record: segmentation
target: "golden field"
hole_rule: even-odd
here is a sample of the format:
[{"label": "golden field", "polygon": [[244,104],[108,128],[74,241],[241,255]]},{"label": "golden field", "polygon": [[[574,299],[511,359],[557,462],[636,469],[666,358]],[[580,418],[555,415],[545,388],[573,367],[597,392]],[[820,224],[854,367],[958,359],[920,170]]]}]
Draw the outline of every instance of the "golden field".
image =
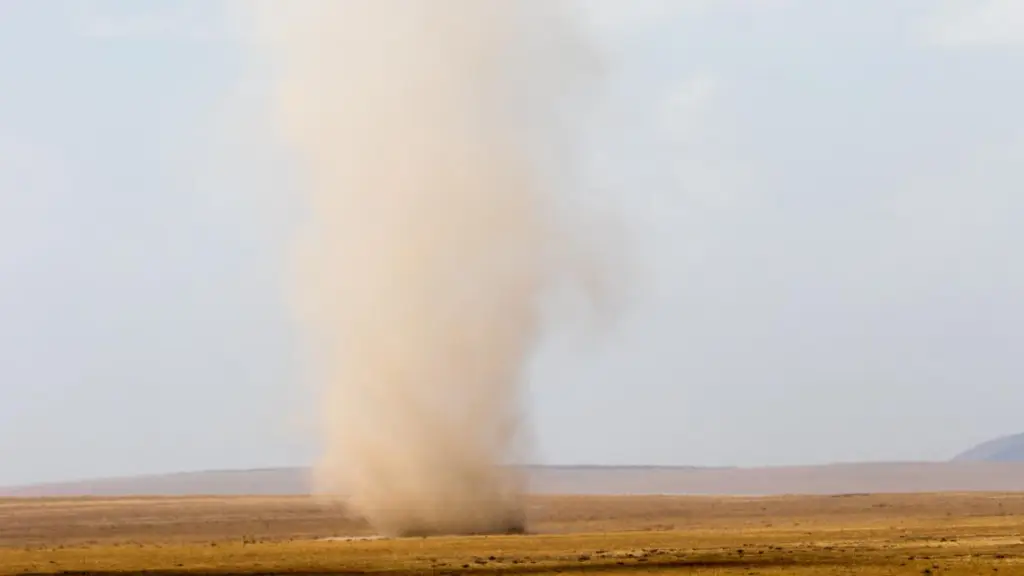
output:
[{"label": "golden field", "polygon": [[900,574],[1024,574],[1024,494],[964,494],[856,495],[751,498],[747,497],[611,496],[536,497],[530,500],[531,535],[519,536],[371,540],[367,526],[347,516],[343,507],[303,497],[224,497],[0,499],[0,573],[187,574],[319,574],[338,573],[423,574],[550,574],[562,572],[747,575]]}]

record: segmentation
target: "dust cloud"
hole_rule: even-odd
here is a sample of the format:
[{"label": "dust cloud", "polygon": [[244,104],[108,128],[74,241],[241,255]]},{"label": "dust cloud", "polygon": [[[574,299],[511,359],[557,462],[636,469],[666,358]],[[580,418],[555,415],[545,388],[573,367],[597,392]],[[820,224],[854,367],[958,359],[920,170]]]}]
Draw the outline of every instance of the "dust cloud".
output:
[{"label": "dust cloud", "polygon": [[569,24],[568,5],[556,1],[492,0],[314,0],[303,2],[266,2],[260,18],[270,32],[269,54],[276,67],[276,97],[283,128],[298,157],[309,209],[299,245],[301,288],[295,302],[318,358],[319,375],[326,383],[321,401],[325,446],[316,476],[318,492],[342,496],[383,535],[516,532],[524,530],[523,479],[511,464],[527,456],[523,394],[525,369],[545,325],[541,300],[564,264],[569,234],[558,217],[558,188],[567,184],[571,135],[566,128],[585,50]]}]

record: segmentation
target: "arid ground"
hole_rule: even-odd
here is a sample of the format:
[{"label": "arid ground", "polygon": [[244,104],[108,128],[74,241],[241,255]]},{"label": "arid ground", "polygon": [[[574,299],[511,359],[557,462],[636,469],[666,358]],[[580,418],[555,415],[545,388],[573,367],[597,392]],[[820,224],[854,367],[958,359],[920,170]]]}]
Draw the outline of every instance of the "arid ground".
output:
[{"label": "arid ground", "polygon": [[379,573],[383,574],[466,573],[546,574],[559,572],[802,575],[827,574],[1024,574],[1024,493],[973,493],[762,497],[626,496],[537,496],[530,500],[531,536],[370,540],[367,526],[347,516],[342,506],[302,497],[33,498],[0,500],[0,574],[54,573],[273,574]]}]

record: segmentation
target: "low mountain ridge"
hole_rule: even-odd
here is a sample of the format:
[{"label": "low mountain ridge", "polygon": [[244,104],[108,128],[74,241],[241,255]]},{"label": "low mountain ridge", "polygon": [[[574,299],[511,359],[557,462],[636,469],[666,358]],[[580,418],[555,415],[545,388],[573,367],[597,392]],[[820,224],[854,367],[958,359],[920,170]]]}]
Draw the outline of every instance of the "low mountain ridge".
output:
[{"label": "low mountain ridge", "polygon": [[[796,494],[834,494],[933,492],[1024,492],[1024,462],[957,461],[951,462],[856,463],[813,466],[789,466],[754,468],[637,467],[593,466],[532,466],[525,470],[530,494],[609,495],[673,494],[750,496]],[[126,478],[105,479],[0,489],[0,497],[63,496],[160,496],[301,495],[311,493],[311,471],[305,467],[258,470],[197,472]]]},{"label": "low mountain ridge", "polygon": [[1021,433],[998,438],[984,442],[952,458],[954,462],[1024,462],[1024,433]]}]

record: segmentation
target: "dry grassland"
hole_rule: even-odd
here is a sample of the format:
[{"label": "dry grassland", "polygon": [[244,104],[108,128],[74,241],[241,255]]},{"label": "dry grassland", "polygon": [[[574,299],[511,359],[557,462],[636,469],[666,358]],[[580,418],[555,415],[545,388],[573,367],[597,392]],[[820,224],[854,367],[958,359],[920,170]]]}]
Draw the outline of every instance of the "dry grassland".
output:
[{"label": "dry grassland", "polygon": [[1024,494],[943,494],[939,495],[864,495],[754,498],[669,497],[535,497],[531,503],[531,526],[536,533],[528,536],[375,540],[358,539],[370,533],[365,525],[346,516],[343,508],[303,498],[210,498],[16,499],[0,500],[0,574],[73,573],[112,574],[316,574],[341,573],[424,574],[545,574],[561,572],[625,573],[646,572],[716,575],[931,574],[939,575],[1024,574]]}]

